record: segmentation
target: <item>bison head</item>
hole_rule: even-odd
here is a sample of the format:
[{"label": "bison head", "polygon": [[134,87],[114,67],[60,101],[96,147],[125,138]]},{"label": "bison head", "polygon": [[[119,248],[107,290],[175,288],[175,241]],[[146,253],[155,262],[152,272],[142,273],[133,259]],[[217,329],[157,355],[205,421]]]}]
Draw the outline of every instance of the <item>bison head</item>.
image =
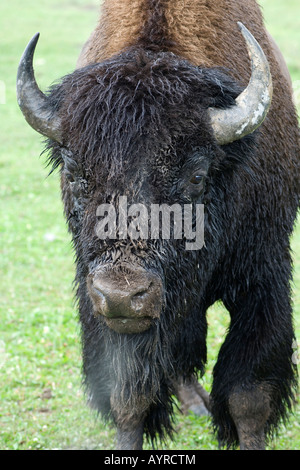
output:
[{"label": "bison head", "polygon": [[[244,91],[222,70],[198,68],[171,53],[157,53],[140,48],[132,48],[102,63],[89,65],[67,76],[46,95],[39,90],[34,77],[32,62],[38,34],[31,40],[21,60],[17,79],[18,101],[26,119],[33,128],[50,139],[51,159],[55,167],[61,166],[62,190],[66,216],[72,233],[77,256],[77,274],[80,302],[88,305],[98,320],[117,333],[142,333],[161,321],[162,311],[174,323],[194,307],[205,288],[203,279],[198,280],[199,264],[208,271],[212,269],[198,252],[185,250],[184,238],[180,237],[164,240],[159,237],[150,237],[147,229],[149,220],[144,224],[148,237],[122,237],[120,226],[121,213],[120,208],[121,198],[126,197],[128,206],[140,204],[150,215],[150,206],[166,204],[170,207],[206,203],[212,196],[213,176],[228,157],[226,147],[252,133],[263,121],[270,106],[272,86],[268,63],[261,49],[251,34],[241,25],[252,62],[252,75],[249,85]],[[113,207],[112,221],[114,236],[105,238],[96,233],[100,206]],[[138,228],[136,220],[142,213],[137,210],[129,216]],[[207,238],[212,237],[213,228],[207,227]]]}]

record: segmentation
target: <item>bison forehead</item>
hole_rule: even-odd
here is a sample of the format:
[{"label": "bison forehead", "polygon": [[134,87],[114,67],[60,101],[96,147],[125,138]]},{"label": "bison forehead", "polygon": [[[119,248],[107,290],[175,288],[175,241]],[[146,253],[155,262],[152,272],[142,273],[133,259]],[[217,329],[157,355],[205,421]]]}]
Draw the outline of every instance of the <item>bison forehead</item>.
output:
[{"label": "bison forehead", "polygon": [[160,155],[166,155],[166,149],[176,149],[185,140],[204,147],[211,144],[213,137],[207,117],[206,108],[212,106],[225,108],[233,104],[241,90],[231,78],[218,69],[203,69],[194,66],[171,53],[157,53],[135,50],[118,55],[107,61],[80,69],[65,77],[60,84],[52,89],[50,97],[61,116],[64,141],[77,160],[94,173],[98,166],[109,171],[111,176],[121,172],[125,163],[139,165],[140,157],[156,164]]},{"label": "bison forehead", "polygon": [[218,94],[223,86],[220,82],[227,81],[225,75],[221,77],[216,69],[202,69],[193,65],[171,53],[155,53],[136,48],[131,51],[118,55],[107,61],[84,68],[71,75],[71,85],[67,84],[73,101],[78,94],[74,95],[74,91],[79,92],[78,97],[82,99],[82,95],[87,93],[88,89],[92,89],[94,93],[94,98],[105,99],[109,100],[108,104],[115,105],[119,104],[120,96],[124,97],[126,103],[137,106],[141,97],[147,103],[156,104],[160,103],[178,105],[184,102],[187,95],[191,95],[204,105],[208,106],[212,105],[211,98],[208,103],[204,101]]}]

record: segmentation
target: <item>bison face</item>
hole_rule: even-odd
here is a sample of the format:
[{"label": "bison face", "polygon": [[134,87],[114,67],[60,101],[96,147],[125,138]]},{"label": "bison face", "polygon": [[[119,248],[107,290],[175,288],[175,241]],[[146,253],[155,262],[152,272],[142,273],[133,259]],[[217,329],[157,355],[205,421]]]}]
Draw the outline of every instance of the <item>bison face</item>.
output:
[{"label": "bison face", "polygon": [[[197,251],[187,250],[187,245],[195,236],[189,238],[184,230],[186,208],[191,208],[190,229],[196,230],[197,206],[203,204],[209,188],[210,174],[216,164],[224,158],[224,153],[215,141],[206,113],[212,91],[221,77],[224,83],[225,75],[197,69],[169,54],[154,55],[140,51],[124,54],[104,64],[99,64],[76,72],[65,79],[60,86],[52,91],[51,98],[61,105],[63,146],[51,142],[52,160],[62,164],[62,190],[66,216],[73,236],[78,260],[79,282],[86,285],[86,291],[96,318],[118,333],[141,333],[158,323],[166,311],[171,311],[175,321],[186,314],[197,275]],[[153,226],[153,208],[166,208],[170,224],[168,235],[163,233],[164,226]],[[233,101],[238,91],[229,87],[228,99]],[[182,279],[186,279],[183,293]],[[174,292],[178,293],[174,303]]]},{"label": "bison face", "polygon": [[[131,152],[118,154],[125,160],[121,162],[110,157],[118,152],[118,141],[108,136],[96,145],[97,154],[73,150],[56,150],[62,159],[62,188],[65,211],[74,240],[80,268],[80,283],[85,279],[88,294],[95,316],[110,328],[119,333],[140,333],[159,322],[167,304],[180,305],[175,311],[184,314],[188,306],[189,290],[186,286],[183,295],[174,301],[174,290],[181,292],[182,278],[195,278],[197,254],[186,250],[187,241],[182,224],[180,233],[175,234],[174,217],[180,215],[176,223],[184,222],[184,207],[191,208],[194,216],[196,206],[203,203],[209,184],[209,171],[215,159],[221,159],[223,154],[210,139],[204,146],[196,135],[186,136],[185,124],[177,119],[176,126],[182,129],[181,134],[172,135],[165,116],[161,116],[160,131],[167,134],[163,141],[161,136],[155,141],[148,121],[145,134],[131,133],[132,142],[130,146]],[[162,232],[166,226],[158,226],[159,233],[152,233],[158,227],[153,225],[153,208],[166,208],[170,232],[165,237]],[[121,232],[121,218],[125,224],[125,234]],[[113,136],[117,136],[117,129],[109,129]],[[113,125],[119,124],[120,120],[112,120]],[[81,161],[84,154],[87,161]],[[191,225],[197,222],[191,218]],[[105,229],[99,233],[99,227]],[[115,233],[108,233],[111,228]]]},{"label": "bison face", "polygon": [[[40,132],[49,137],[50,158],[55,167],[61,166],[62,190],[66,216],[72,233],[77,257],[77,276],[80,300],[89,305],[100,322],[119,333],[142,333],[168,316],[168,325],[175,324],[192,309],[204,286],[198,283],[199,250],[186,250],[187,234],[183,233],[185,206],[189,206],[193,215],[188,223],[191,230],[197,222],[197,206],[209,203],[214,176],[229,155],[222,146],[238,140],[254,131],[263,120],[269,107],[272,87],[268,67],[261,50],[250,33],[243,31],[253,62],[252,79],[244,92],[232,79],[218,69],[203,69],[194,66],[170,53],[156,53],[138,48],[134,48],[100,64],[95,64],[76,71],[51,90],[48,96],[42,95],[33,79],[32,59],[37,37],[29,45],[21,61],[18,78],[18,93],[19,103],[28,122]],[[157,226],[153,235],[150,212],[154,206],[173,208],[175,222],[166,237]],[[130,208],[125,223],[121,203],[125,199]],[[103,219],[107,222],[106,238]]]}]

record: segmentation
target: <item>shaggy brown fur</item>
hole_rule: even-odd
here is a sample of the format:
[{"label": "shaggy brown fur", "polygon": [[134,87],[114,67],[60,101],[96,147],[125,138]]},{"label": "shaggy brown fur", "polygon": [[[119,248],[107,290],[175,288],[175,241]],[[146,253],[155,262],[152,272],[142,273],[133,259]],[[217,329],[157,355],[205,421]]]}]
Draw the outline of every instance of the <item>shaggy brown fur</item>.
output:
[{"label": "shaggy brown fur", "polygon": [[159,46],[160,51],[166,49],[189,60],[193,64],[207,67],[218,66],[224,66],[231,69],[236,78],[248,80],[250,69],[244,42],[237,26],[237,21],[242,21],[260,43],[264,50],[270,55],[271,49],[260,11],[255,0],[221,0],[217,2],[213,0],[105,0],[102,7],[102,12],[99,23],[89,40],[80,59],[80,66],[102,61],[137,43],[145,42],[149,47],[150,43]]},{"label": "shaggy brown fur", "polygon": [[248,83],[251,70],[244,40],[236,24],[240,20],[251,32],[261,45],[269,61],[273,78],[274,92],[272,107],[266,122],[273,121],[280,140],[284,131],[277,129],[277,115],[283,113],[286,126],[294,126],[296,119],[290,91],[290,80],[281,55],[278,51],[276,44],[271,39],[264,26],[262,14],[256,0],[175,0],[105,0],[102,7],[102,14],[98,25],[83,49],[77,65],[81,67],[85,65],[102,61],[133,45],[142,43],[149,48],[160,50],[167,50],[187,59],[193,64],[208,67],[222,66],[227,68],[232,76],[244,85]]},{"label": "shaggy brown fur", "polygon": [[[273,52],[286,79],[291,84],[289,73],[283,57],[275,41],[265,30],[261,13],[254,0],[246,2],[240,1],[229,1],[177,0],[167,0],[159,2],[155,0],[105,0],[102,9],[102,14],[98,26],[87,42],[78,61],[78,67],[103,60],[110,57],[127,47],[143,39],[149,43],[151,28],[154,32],[151,40],[177,54],[186,58],[196,65],[206,66],[224,65],[234,70],[237,64],[232,53],[232,35],[227,31],[236,31],[236,23],[242,19],[245,25],[252,29],[256,24],[255,37],[265,46],[270,41]],[[236,46],[240,51],[244,51],[242,39],[238,33],[234,39]],[[245,77],[249,71],[247,66]]]}]

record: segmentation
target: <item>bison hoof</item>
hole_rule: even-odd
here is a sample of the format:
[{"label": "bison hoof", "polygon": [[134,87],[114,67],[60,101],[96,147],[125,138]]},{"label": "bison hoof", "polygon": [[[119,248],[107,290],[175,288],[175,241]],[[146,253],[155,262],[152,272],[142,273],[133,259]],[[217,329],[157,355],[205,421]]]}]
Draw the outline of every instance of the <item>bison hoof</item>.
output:
[{"label": "bison hoof", "polygon": [[198,404],[195,403],[189,406],[191,407],[188,408],[188,412],[190,412],[198,416],[209,416],[210,414],[210,413],[203,402]]},{"label": "bison hoof", "polygon": [[176,385],[176,393],[179,400],[181,404],[181,410],[183,414],[188,414],[190,411],[198,416],[206,416],[210,415],[209,395],[199,383],[196,380],[192,379],[187,382],[180,380]]}]

